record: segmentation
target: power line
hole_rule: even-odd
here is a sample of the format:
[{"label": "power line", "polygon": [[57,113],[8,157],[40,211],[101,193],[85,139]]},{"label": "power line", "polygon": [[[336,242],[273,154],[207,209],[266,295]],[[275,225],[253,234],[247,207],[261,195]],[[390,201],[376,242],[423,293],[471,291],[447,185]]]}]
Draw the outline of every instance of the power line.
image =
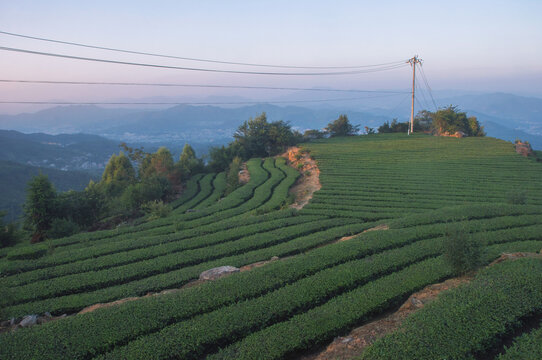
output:
[{"label": "power line", "polygon": [[35,84],[49,84],[72,85],[96,85],[119,86],[145,86],[168,87],[206,88],[226,88],[247,89],[270,90],[306,91],[331,92],[344,92],[353,93],[357,92],[362,93],[389,93],[398,94],[409,93],[405,91],[371,90],[353,89],[336,89],[314,88],[282,87],[260,86],[227,85],[203,84],[190,84],[168,83],[150,83],[128,82],[101,82],[79,81],[67,81],[45,80],[31,80],[9,79],[0,79],[0,83],[12,83]]},{"label": "power line", "polygon": [[434,99],[431,88],[429,85],[427,78],[424,71],[423,66],[420,66],[421,74],[422,74],[422,78],[427,88],[432,101],[436,112],[438,109],[438,107]]},{"label": "power line", "polygon": [[[427,100],[424,89],[419,85],[419,82],[417,82],[416,85],[416,89],[420,91],[418,92],[421,93],[424,105],[425,108],[429,109],[430,107],[430,105],[428,101]],[[418,75],[417,78],[418,79],[419,79]]]},{"label": "power line", "polygon": [[322,99],[302,100],[288,100],[266,101],[251,101],[229,102],[80,102],[58,101],[0,101],[0,104],[18,104],[41,105],[237,105],[260,104],[298,103],[324,102],[343,101],[363,100],[384,97],[397,96],[402,94],[388,94],[386,95],[349,98]]},{"label": "power line", "polygon": [[0,50],[46,56],[78,60],[116,64],[147,67],[182,70],[207,72],[240,74],[259,75],[301,76],[315,76],[338,75],[350,75],[368,73],[391,70],[403,67],[406,64],[391,65],[373,69],[351,71],[331,72],[306,72],[302,73],[296,72],[256,72],[250,71],[228,70],[186,67],[132,62],[115,60],[94,58],[46,52],[6,47],[0,47]]},{"label": "power line", "polygon": [[153,53],[106,47],[66,41],[45,38],[20,34],[3,31],[0,31],[0,34],[36,40],[75,46],[124,53],[158,57],[184,60],[202,62],[233,65],[252,66],[257,67],[280,68],[303,69],[355,69],[376,67],[401,64],[405,62],[405,60],[379,64],[367,65],[345,66],[305,66],[283,65],[260,64],[254,63],[237,62],[208,59],[185,57]]}]

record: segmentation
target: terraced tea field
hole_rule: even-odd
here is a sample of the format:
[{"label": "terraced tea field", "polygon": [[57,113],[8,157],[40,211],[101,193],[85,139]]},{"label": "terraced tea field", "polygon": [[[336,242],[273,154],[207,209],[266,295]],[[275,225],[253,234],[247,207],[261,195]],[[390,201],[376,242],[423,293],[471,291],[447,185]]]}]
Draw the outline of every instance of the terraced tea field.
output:
[{"label": "terraced tea field", "polygon": [[[318,162],[322,187],[302,210],[283,208],[288,191],[300,174],[281,158],[253,159],[247,163],[251,181],[224,198],[225,174],[207,174],[194,177],[168,217],[118,229],[78,235],[54,241],[49,248],[22,247],[0,255],[2,319],[49,312],[54,315],[74,314],[88,306],[182,287],[197,279],[202,271],[224,265],[241,267],[279,257],[268,264],[213,281],[197,284],[166,294],[148,297],[0,335],[0,358],[5,359],[197,359],[267,359],[294,358],[330,342],[333,338],[398,306],[413,292],[454,275],[442,257],[443,234],[451,227],[460,227],[485,245],[483,261],[487,264],[504,252],[542,250],[542,165],[516,155],[510,143],[488,138],[457,139],[423,136],[381,135],[330,139],[303,145]],[[379,225],[387,225],[389,230],[364,232]],[[542,311],[542,305],[533,298],[533,310]],[[510,204],[511,198],[525,200],[525,204]],[[347,242],[337,240],[354,235]]]}]

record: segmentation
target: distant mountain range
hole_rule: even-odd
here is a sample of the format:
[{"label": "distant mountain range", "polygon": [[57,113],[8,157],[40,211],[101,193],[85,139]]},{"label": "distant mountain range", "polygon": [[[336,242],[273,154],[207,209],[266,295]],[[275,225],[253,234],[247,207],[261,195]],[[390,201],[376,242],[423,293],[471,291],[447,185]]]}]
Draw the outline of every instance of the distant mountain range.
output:
[{"label": "distant mountain range", "polygon": [[[185,143],[198,144],[202,150],[209,146],[227,143],[236,129],[242,122],[266,112],[270,121],[280,120],[289,121],[292,126],[300,130],[322,128],[341,114],[346,113],[352,123],[375,128],[397,116],[400,121],[407,121],[409,113],[409,103],[406,101],[398,105],[389,103],[389,107],[381,106],[377,108],[346,107],[342,110],[335,107],[317,108],[263,104],[239,107],[195,106],[181,105],[159,110],[109,109],[92,106],[65,106],[55,107],[32,114],[0,115],[0,128],[29,132],[62,133],[84,132],[90,134],[101,135],[118,142],[122,140],[133,143],[154,143],[158,145],[169,145],[174,148],[182,147]],[[494,94],[472,94],[436,99],[437,106],[456,105],[470,115],[475,115],[485,124],[489,135],[509,140],[517,138],[527,139],[538,148],[542,148],[542,99],[525,97],[508,94],[496,93]],[[294,100],[298,97],[305,94],[292,95]]]},{"label": "distant mountain range", "polygon": [[101,137],[97,135],[81,134],[70,134],[52,135],[40,133],[26,134],[11,130],[0,130],[0,160],[11,161],[27,165],[66,171],[70,170],[97,171],[101,173],[112,153],[119,153],[119,142]]}]

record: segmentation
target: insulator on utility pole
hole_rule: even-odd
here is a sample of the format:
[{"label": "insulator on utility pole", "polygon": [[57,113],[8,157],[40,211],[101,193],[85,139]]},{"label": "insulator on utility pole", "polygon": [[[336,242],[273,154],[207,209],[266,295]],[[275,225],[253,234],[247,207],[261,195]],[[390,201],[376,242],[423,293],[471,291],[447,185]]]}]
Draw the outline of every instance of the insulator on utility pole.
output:
[{"label": "insulator on utility pole", "polygon": [[418,58],[418,55],[415,55],[415,56],[407,61],[407,62],[411,64],[413,70],[412,87],[412,94],[411,113],[410,122],[408,132],[409,135],[413,133],[414,131],[414,112],[415,90],[415,76],[416,64],[421,64],[422,60]]}]

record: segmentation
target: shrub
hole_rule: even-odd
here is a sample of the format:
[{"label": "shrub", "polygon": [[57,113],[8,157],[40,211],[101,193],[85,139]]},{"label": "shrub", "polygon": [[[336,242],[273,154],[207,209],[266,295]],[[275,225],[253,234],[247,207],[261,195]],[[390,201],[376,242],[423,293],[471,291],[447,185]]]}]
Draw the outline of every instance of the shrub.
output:
[{"label": "shrub", "polygon": [[154,220],[160,218],[167,217],[171,212],[171,207],[163,202],[162,200],[156,200],[145,203],[141,208],[149,215],[148,220]]},{"label": "shrub", "polygon": [[464,229],[460,227],[450,227],[446,232],[444,244],[444,257],[446,261],[451,267],[456,275],[462,275],[474,270],[480,265],[482,253],[482,243],[476,240]]},{"label": "shrub", "polygon": [[47,237],[51,239],[56,239],[72,235],[78,233],[80,230],[77,224],[68,220],[61,218],[55,218],[51,224],[51,228],[47,232]]}]

